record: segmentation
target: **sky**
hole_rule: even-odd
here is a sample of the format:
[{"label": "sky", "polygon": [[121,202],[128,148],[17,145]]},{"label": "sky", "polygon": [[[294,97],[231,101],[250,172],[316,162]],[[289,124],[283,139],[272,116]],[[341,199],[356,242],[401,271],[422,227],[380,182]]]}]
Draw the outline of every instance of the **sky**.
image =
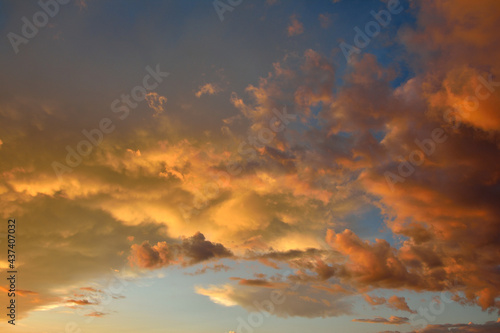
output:
[{"label": "sky", "polygon": [[500,2],[493,0],[400,0],[210,0],[196,1],[0,0],[0,87],[0,285],[1,331],[24,333],[140,332],[199,333],[343,332],[362,333],[491,333],[500,331],[500,113]]}]

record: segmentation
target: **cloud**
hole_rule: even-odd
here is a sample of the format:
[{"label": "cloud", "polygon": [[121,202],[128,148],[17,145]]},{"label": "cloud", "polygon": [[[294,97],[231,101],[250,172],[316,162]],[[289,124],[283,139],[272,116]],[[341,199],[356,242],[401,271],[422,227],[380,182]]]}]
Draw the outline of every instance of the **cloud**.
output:
[{"label": "cloud", "polygon": [[[281,316],[328,316],[343,313],[339,303],[352,294],[364,294],[367,303],[413,313],[403,296],[386,298],[365,295],[380,288],[419,291],[449,291],[463,295],[454,300],[486,310],[499,309],[500,273],[498,269],[499,233],[498,181],[500,116],[497,111],[500,100],[497,32],[500,12],[496,1],[483,1],[480,7],[468,0],[417,3],[415,26],[403,26],[397,33],[407,76],[393,63],[383,65],[369,52],[354,57],[343,72],[339,72],[330,57],[308,48],[304,53],[289,52],[269,65],[270,72],[250,85],[246,81],[236,84],[229,102],[209,122],[190,113],[152,119],[137,111],[87,157],[60,183],[55,178],[49,162],[66,158],[65,146],[85,138],[80,134],[102,118],[99,102],[81,107],[63,87],[49,87],[61,95],[63,90],[72,98],[50,99],[40,83],[22,78],[23,91],[13,93],[14,80],[7,85],[0,110],[2,133],[1,150],[7,157],[1,167],[0,206],[5,218],[11,214],[26,222],[23,253],[24,284],[26,299],[18,310],[21,317],[29,311],[65,302],[68,286],[80,286],[130,262],[141,268],[154,269],[176,265],[183,267],[214,261],[193,274],[227,269],[216,261],[225,258],[256,261],[277,269],[288,267],[295,270],[286,280],[242,277],[227,286],[199,289],[215,300],[251,309],[254,300],[265,301],[272,286],[293,282],[302,284],[297,293],[286,291],[291,303],[275,311]],[[239,144],[257,137],[283,107],[298,117],[268,143],[254,145],[252,154],[240,154]],[[413,150],[422,150],[422,141],[431,152],[412,174],[390,189],[385,173],[397,172],[401,161],[410,159]],[[376,207],[382,221],[383,236],[365,226],[364,217],[355,213]],[[165,111],[167,99],[158,93],[149,93],[144,110],[152,109],[157,117]],[[296,16],[290,17],[289,36],[299,35],[305,30]],[[194,93],[196,97],[219,93],[219,87],[209,82]],[[193,90],[190,86],[185,95],[169,94],[169,106],[181,98],[192,99]],[[461,123],[457,129],[443,118],[450,108]],[[431,141],[434,129],[445,131],[446,141],[439,144]],[[235,160],[242,170],[228,176],[227,165]],[[25,82],[36,82],[36,94],[25,94]],[[232,139],[217,136],[223,123]],[[466,106],[477,97],[477,109],[469,112]],[[318,17],[323,28],[330,22],[326,17]],[[473,326],[454,326],[458,330],[480,328]],[[3,305],[7,295],[1,294],[0,301]],[[195,235],[181,240],[181,235]]]},{"label": "cloud", "polygon": [[279,261],[283,261],[286,262],[294,259],[307,258],[314,258],[322,255],[326,253],[327,251],[319,249],[311,248],[301,250],[297,250],[297,249],[285,251],[276,251],[270,250],[272,251],[258,252],[248,251],[246,256],[249,260],[264,259],[271,259]]},{"label": "cloud", "polygon": [[[127,226],[116,220],[109,214],[97,209],[91,209],[62,196],[41,195],[33,197],[27,194],[16,194],[10,192],[10,198],[16,198],[16,203],[3,211],[16,217],[16,220],[23,221],[24,228],[23,237],[26,241],[23,247],[23,276],[21,296],[23,300],[17,309],[18,318],[25,318],[30,311],[48,309],[61,306],[76,305],[90,305],[97,302],[90,298],[75,297],[71,291],[74,286],[88,285],[88,281],[100,277],[104,278],[111,275],[110,266],[120,269],[127,264],[127,259],[118,253],[129,248],[130,244],[126,239],[128,235],[133,235],[141,242],[144,238],[158,240],[164,226],[153,223],[141,223],[136,226]],[[0,303],[8,302],[7,293],[0,293]],[[103,233],[95,233],[96,228],[100,228]]]},{"label": "cloud", "polygon": [[386,240],[376,239],[375,244],[370,244],[362,240],[350,230],[346,230],[338,235],[330,229],[327,235],[327,242],[336,250],[348,257],[348,261],[345,266],[346,271],[344,274],[346,279],[350,279],[355,284],[359,286],[368,285],[374,287],[397,288],[397,287],[415,283],[416,276],[407,271],[405,266],[398,257],[396,252]]},{"label": "cloud", "polygon": [[181,246],[182,250],[181,253],[191,260],[187,263],[191,265],[214,258],[225,258],[233,256],[232,252],[219,243],[213,243],[206,240],[204,235],[199,232],[192,236],[193,237],[183,239]]},{"label": "cloud", "polygon": [[91,312],[93,313],[85,314],[85,316],[94,317],[102,317],[106,315],[108,315],[108,313],[98,312]]},{"label": "cloud", "polygon": [[417,331],[413,331],[409,333],[413,333],[468,333],[494,333],[499,331],[500,327],[500,321],[490,321],[483,324],[476,324],[472,323],[464,324],[443,324],[429,325],[422,329]]},{"label": "cloud", "polygon": [[332,23],[331,14],[327,13],[321,13],[320,15],[319,13],[318,19],[322,28],[325,29],[327,29],[331,24]]},{"label": "cloud", "polygon": [[76,4],[79,8],[80,10],[87,9],[88,5],[86,1],[87,0],[77,0],[76,3]]},{"label": "cloud", "polygon": [[231,269],[231,267],[223,264],[216,264],[212,266],[207,266],[197,269],[195,272],[191,273],[186,273],[186,274],[194,276],[195,275],[199,275],[204,274],[208,271],[218,272],[223,271],[221,270],[227,271]]},{"label": "cloud", "polygon": [[249,286],[253,286],[267,288],[278,288],[278,287],[283,285],[282,283],[274,282],[263,279],[252,279],[234,278],[234,277],[230,279],[233,280],[237,280],[239,285]]},{"label": "cloud", "polygon": [[228,295],[232,295],[234,289],[231,285],[227,284],[226,285],[218,286],[213,285],[206,288],[197,286],[195,289],[196,292],[201,295],[208,296],[213,303],[219,304],[225,306],[234,306],[238,304],[230,298],[232,297]]},{"label": "cloud", "polygon": [[172,254],[166,242],[159,242],[155,245],[151,246],[149,242],[145,241],[140,245],[134,243],[131,248],[131,255],[129,258],[130,261],[140,267],[145,268],[157,268],[169,265],[174,258],[174,254]]},{"label": "cloud", "polygon": [[406,301],[405,297],[399,297],[395,295],[390,297],[387,301],[387,306],[392,309],[404,311],[412,313],[416,313],[416,311],[410,309]]},{"label": "cloud", "polygon": [[134,243],[131,247],[131,254],[129,258],[130,263],[142,268],[157,268],[169,266],[170,264],[180,262],[185,266],[193,265],[205,261],[217,258],[225,258],[233,256],[232,252],[219,243],[215,243],[205,240],[205,236],[199,232],[191,237],[183,239],[181,243],[174,243],[168,244],[165,242],[159,242],[155,245],[151,246],[149,242],[145,241],[140,245]]},{"label": "cloud", "polygon": [[294,36],[302,34],[304,32],[304,28],[302,23],[297,19],[296,15],[292,15],[290,18],[290,24],[287,29],[288,35],[289,36]]},{"label": "cloud", "polygon": [[164,112],[165,110],[164,106],[165,106],[167,102],[167,98],[158,94],[159,93],[153,92],[151,92],[146,95],[146,100],[148,104],[149,107],[155,111],[154,115],[152,116],[157,116]]},{"label": "cloud", "polygon": [[[28,296],[38,295],[38,293],[33,291],[27,290],[18,289],[15,293],[23,297]],[[0,287],[1,289],[5,289],[2,287]]]},{"label": "cloud", "polygon": [[226,306],[232,306],[239,305],[249,311],[259,311],[256,304],[272,314],[284,318],[292,316],[309,317],[307,318],[338,316],[351,313],[351,305],[348,301],[344,300],[345,294],[329,294],[321,293],[317,290],[311,289],[306,286],[287,284],[286,283],[277,288],[264,288],[257,286],[235,284],[237,285],[227,284],[221,286],[197,287],[196,292],[202,295],[208,296],[213,302]]},{"label": "cloud", "polygon": [[101,290],[93,288],[94,287],[81,287],[80,290],[91,292],[101,292]]},{"label": "cloud", "polygon": [[212,83],[208,83],[204,85],[199,87],[199,89],[195,94],[196,97],[199,98],[203,95],[205,94],[212,95],[216,94],[222,90],[216,85]]},{"label": "cloud", "polygon": [[392,316],[388,319],[381,317],[376,317],[372,319],[353,319],[352,321],[356,322],[373,323],[385,324],[396,325],[408,324],[409,319],[405,317],[402,317]]},{"label": "cloud", "polygon": [[85,299],[70,299],[65,302],[78,305],[94,305],[98,303],[95,303],[89,301],[89,300]]},{"label": "cloud", "polygon": [[376,305],[380,305],[385,304],[387,300],[383,297],[375,297],[377,296],[372,297],[368,295],[364,295],[364,299],[370,304],[373,306]]}]

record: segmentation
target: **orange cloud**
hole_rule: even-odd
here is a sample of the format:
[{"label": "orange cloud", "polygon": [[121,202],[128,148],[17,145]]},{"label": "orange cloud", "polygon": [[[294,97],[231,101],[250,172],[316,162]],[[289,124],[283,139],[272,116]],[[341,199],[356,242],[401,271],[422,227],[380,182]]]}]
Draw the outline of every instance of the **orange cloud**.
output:
[{"label": "orange cloud", "polygon": [[148,104],[149,107],[155,111],[154,116],[157,116],[165,111],[164,107],[167,102],[167,98],[158,94],[154,92],[151,92],[146,95],[146,100]]},{"label": "orange cloud", "polygon": [[[467,324],[443,324],[429,325],[422,329],[417,331],[412,331],[409,333],[449,333],[450,331],[456,333],[496,333],[500,328],[500,321],[490,321],[483,324],[475,324],[471,322]],[[396,331],[391,333],[397,333]]]},{"label": "orange cloud", "polygon": [[417,312],[409,308],[408,304],[406,303],[406,299],[403,297],[399,297],[395,295],[390,297],[387,301],[387,306],[392,309],[404,311],[412,313],[416,313]]},{"label": "orange cloud", "polygon": [[353,319],[352,321],[356,322],[373,323],[385,324],[396,325],[408,324],[409,320],[408,318],[404,317],[403,317],[392,316],[388,319],[381,317],[376,317],[372,319]]},{"label": "orange cloud", "polygon": [[287,28],[288,36],[293,36],[302,34],[304,32],[304,28],[302,23],[299,21],[295,15],[294,15],[290,17],[290,24]]},{"label": "orange cloud", "polygon": [[199,98],[204,94],[213,95],[221,91],[221,89],[216,85],[212,83],[207,83],[199,88],[199,89],[195,94],[196,97]]}]

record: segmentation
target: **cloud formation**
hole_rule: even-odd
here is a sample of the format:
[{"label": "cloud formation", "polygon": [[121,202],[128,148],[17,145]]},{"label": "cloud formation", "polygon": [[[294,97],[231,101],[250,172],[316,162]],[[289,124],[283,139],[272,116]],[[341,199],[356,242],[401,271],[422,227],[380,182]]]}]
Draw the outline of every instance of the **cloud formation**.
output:
[{"label": "cloud formation", "polygon": [[[139,273],[171,267],[185,268],[200,264],[192,275],[228,270],[222,259],[274,273],[263,276],[247,276],[245,269],[230,275],[239,277],[195,289],[220,305],[237,305],[254,312],[255,302],[269,301],[272,290],[281,291],[288,301],[275,305],[275,316],[323,317],[350,314],[361,294],[369,305],[416,314],[403,296],[378,297],[378,290],[425,292],[451,291],[454,302],[494,313],[500,309],[500,272],[498,268],[500,230],[499,185],[500,100],[499,31],[500,9],[498,1],[443,0],[413,3],[407,11],[415,17],[411,25],[390,24],[391,41],[381,34],[370,46],[392,46],[387,54],[367,50],[340,65],[330,47],[314,41],[295,51],[288,43],[256,48],[251,39],[223,61],[218,59],[221,45],[179,43],[171,54],[180,58],[201,45],[218,56],[205,68],[190,59],[184,79],[150,93],[123,123],[108,106],[119,93],[137,84],[130,73],[143,67],[133,49],[122,77],[111,79],[116,68],[92,58],[78,57],[79,65],[56,61],[40,52],[26,57],[25,75],[7,67],[0,108],[1,157],[0,204],[3,219],[13,215],[23,222],[23,286],[19,315],[54,306],[90,306],[98,304],[84,293],[100,293],[101,288],[83,287],[75,297],[71,289],[132,264]],[[59,182],[49,163],[74,157],[67,147],[73,149],[104,116],[121,124]],[[287,14],[275,30],[293,38],[315,28],[336,30],[337,19],[322,11],[308,17]],[[498,323],[430,325],[421,332],[487,332],[498,330]],[[407,324],[406,317],[355,319],[358,323]],[[7,302],[6,287],[1,285],[0,304]],[[107,59],[107,41],[97,47]],[[31,75],[55,80],[52,86]],[[232,85],[209,83],[199,86],[191,82],[227,82]],[[228,72],[232,66],[242,69],[237,76]],[[265,50],[260,58],[248,50]],[[265,69],[255,70],[256,64],[265,64]],[[221,86],[232,88],[224,94]],[[296,43],[301,37],[285,40]],[[266,25],[266,14],[259,23]]]},{"label": "cloud formation", "polygon": [[376,317],[372,319],[353,319],[352,321],[356,322],[371,323],[384,324],[393,325],[397,325],[408,324],[409,319],[405,317],[402,317],[392,316],[388,319],[381,317]]},{"label": "cloud formation", "polygon": [[216,303],[226,306],[230,306],[239,305],[251,312],[264,310],[279,317],[286,318],[292,316],[306,317],[308,318],[337,316],[351,313],[351,304],[345,298],[345,294],[341,293],[330,293],[326,294],[322,293],[318,290],[311,289],[306,286],[286,283],[281,283],[272,287],[267,285],[263,286],[259,283],[239,283],[235,285],[231,284],[220,285],[222,286],[197,287],[196,292],[202,295],[207,296]]},{"label": "cloud formation", "polygon": [[209,95],[213,95],[219,92],[220,92],[221,89],[215,84],[211,83],[207,83],[199,88],[199,89],[195,94],[196,97],[199,98],[203,95],[205,94]]},{"label": "cloud formation", "polygon": [[131,254],[129,258],[130,263],[142,268],[157,268],[169,266],[172,263],[182,263],[183,267],[214,259],[226,258],[233,256],[232,252],[219,243],[213,243],[205,239],[204,235],[198,232],[191,237],[185,238],[179,243],[172,243],[168,244],[164,241],[152,246],[147,240],[140,244],[133,244],[131,247]]},{"label": "cloud formation", "polygon": [[[417,331],[412,331],[409,333],[451,333],[449,332],[458,333],[491,333],[498,332],[500,326],[500,322],[489,321],[483,324],[475,324],[471,322],[467,324],[443,324],[429,325],[422,329]],[[379,333],[399,333],[399,331],[385,331]]]},{"label": "cloud formation", "polygon": [[397,310],[403,311],[415,314],[417,312],[411,309],[410,309],[406,301],[405,297],[399,297],[395,295],[392,296],[387,299],[383,297],[378,297],[374,296],[372,297],[368,295],[364,295],[364,299],[371,305],[373,306],[382,305],[387,305],[387,307],[392,309]]},{"label": "cloud formation", "polygon": [[296,16],[297,15],[292,15],[290,18],[290,24],[287,29],[288,35],[289,36],[294,36],[302,34],[304,32],[304,28],[302,23],[300,22]]}]

